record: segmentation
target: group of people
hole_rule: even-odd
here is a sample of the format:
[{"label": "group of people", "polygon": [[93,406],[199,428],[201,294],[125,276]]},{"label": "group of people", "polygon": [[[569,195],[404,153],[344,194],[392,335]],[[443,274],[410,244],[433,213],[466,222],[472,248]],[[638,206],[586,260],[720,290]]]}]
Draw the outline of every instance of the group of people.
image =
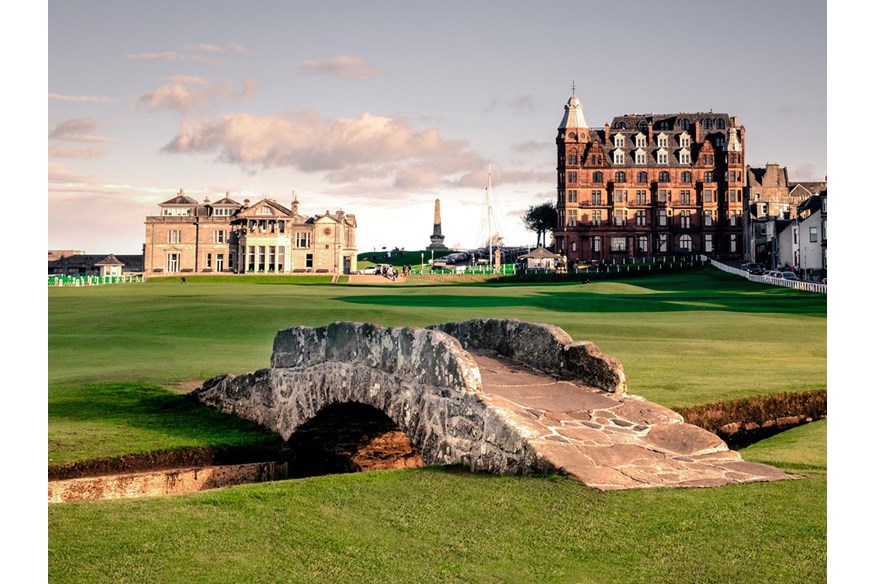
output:
[{"label": "group of people", "polygon": [[400,273],[403,277],[407,277],[410,274],[412,269],[410,265],[405,265],[401,267],[401,272],[393,266],[385,264],[379,266],[378,274],[383,276],[395,282]]}]

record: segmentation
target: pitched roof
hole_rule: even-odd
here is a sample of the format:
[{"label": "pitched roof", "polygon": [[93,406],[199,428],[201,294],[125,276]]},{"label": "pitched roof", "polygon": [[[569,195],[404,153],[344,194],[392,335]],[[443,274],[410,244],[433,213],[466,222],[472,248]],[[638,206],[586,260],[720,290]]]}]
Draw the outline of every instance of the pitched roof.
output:
[{"label": "pitched roof", "polygon": [[111,254],[99,262],[98,262],[93,265],[97,266],[125,266],[114,254]]},{"label": "pitched roof", "polygon": [[519,256],[522,259],[561,259],[562,256],[551,252],[542,246],[526,254]]}]

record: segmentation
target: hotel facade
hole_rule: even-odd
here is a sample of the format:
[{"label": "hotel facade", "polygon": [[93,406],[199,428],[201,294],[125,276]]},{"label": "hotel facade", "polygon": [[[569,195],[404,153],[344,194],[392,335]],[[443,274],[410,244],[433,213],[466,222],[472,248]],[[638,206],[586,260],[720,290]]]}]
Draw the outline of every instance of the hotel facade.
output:
[{"label": "hotel facade", "polygon": [[554,233],[555,249],[570,262],[692,254],[737,258],[743,251],[742,231],[743,193],[745,182],[745,130],[732,115],[709,112],[661,114],[634,114],[618,116],[598,130],[588,127],[580,101],[574,94],[568,101],[557,134],[557,227]]}]

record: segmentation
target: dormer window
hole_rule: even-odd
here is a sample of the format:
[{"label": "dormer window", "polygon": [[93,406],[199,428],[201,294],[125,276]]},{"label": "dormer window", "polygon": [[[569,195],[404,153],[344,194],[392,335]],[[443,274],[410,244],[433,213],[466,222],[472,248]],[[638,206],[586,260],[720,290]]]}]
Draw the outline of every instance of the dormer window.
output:
[{"label": "dormer window", "polygon": [[637,127],[641,130],[643,131],[647,130],[647,122],[644,120],[640,120],[638,123]]},{"label": "dormer window", "polygon": [[646,146],[646,137],[644,134],[640,133],[635,136],[635,144],[637,148],[642,148]]},{"label": "dormer window", "polygon": [[679,138],[679,143],[680,147],[685,148],[689,148],[691,139],[689,134],[686,132],[682,133]]},{"label": "dormer window", "polygon": [[617,121],[615,124],[615,128],[618,129],[626,129],[626,124],[622,121]]},{"label": "dormer window", "polygon": [[686,147],[679,152],[679,164],[690,164],[691,158],[690,152]]},{"label": "dormer window", "polygon": [[635,151],[635,164],[646,164],[646,152],[641,148]]},{"label": "dormer window", "polygon": [[685,118],[680,121],[680,125],[681,129],[686,131],[690,129],[690,122],[689,120]]},{"label": "dormer window", "polygon": [[657,143],[658,147],[663,148],[669,147],[668,146],[668,137],[665,133],[660,133],[657,138]]},{"label": "dormer window", "polygon": [[624,155],[624,151],[619,149],[614,152],[614,164],[624,164],[625,157]]},{"label": "dormer window", "polygon": [[707,130],[711,130],[713,126],[713,124],[711,119],[705,119],[703,123],[703,127]]},{"label": "dormer window", "polygon": [[668,153],[665,149],[661,148],[657,153],[657,164],[668,164]]},{"label": "dormer window", "polygon": [[619,134],[615,134],[614,139],[614,143],[616,148],[623,148],[625,145],[625,139],[623,135]]},{"label": "dormer window", "polygon": [[716,124],[715,125],[716,129],[725,129],[725,120],[721,118],[720,118],[716,120]]}]

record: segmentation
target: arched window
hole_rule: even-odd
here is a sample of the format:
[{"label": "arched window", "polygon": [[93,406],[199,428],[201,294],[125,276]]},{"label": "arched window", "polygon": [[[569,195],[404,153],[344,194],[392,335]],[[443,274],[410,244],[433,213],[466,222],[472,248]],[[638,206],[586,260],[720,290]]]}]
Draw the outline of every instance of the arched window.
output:
[{"label": "arched window", "polygon": [[615,124],[615,128],[618,129],[626,129],[626,124],[622,121],[617,121]]},{"label": "arched window", "polygon": [[642,183],[647,183],[648,181],[648,177],[647,172],[643,171],[639,171],[637,175],[637,182]]},{"label": "arched window", "polygon": [[599,171],[595,172],[593,172],[592,178],[592,182],[595,183],[602,183],[603,181],[603,173]]},{"label": "arched window", "polygon": [[712,120],[710,119],[705,119],[703,123],[703,125],[704,129],[708,130],[712,129]]},{"label": "arched window", "polygon": [[692,237],[689,235],[682,235],[679,240],[680,246],[681,251],[688,251],[688,252],[692,250]]},{"label": "arched window", "polygon": [[615,177],[615,182],[620,183],[625,183],[626,181],[626,176],[625,172],[620,171],[622,172],[616,172]]},{"label": "arched window", "polygon": [[681,128],[684,130],[689,130],[690,126],[690,121],[687,119],[682,119],[680,123]]},{"label": "arched window", "polygon": [[638,251],[643,252],[648,252],[648,236],[642,235],[637,238],[637,243]]},{"label": "arched window", "polygon": [[638,128],[641,130],[647,130],[647,122],[644,120],[642,120],[638,122]]},{"label": "arched window", "polygon": [[689,183],[692,182],[692,173],[688,171],[685,171],[681,173],[681,182],[685,183]]},{"label": "arched window", "polygon": [[720,118],[716,120],[716,129],[725,129],[725,120]]},{"label": "arched window", "polygon": [[669,173],[666,171],[661,171],[659,174],[658,182],[664,183],[669,182]]}]

